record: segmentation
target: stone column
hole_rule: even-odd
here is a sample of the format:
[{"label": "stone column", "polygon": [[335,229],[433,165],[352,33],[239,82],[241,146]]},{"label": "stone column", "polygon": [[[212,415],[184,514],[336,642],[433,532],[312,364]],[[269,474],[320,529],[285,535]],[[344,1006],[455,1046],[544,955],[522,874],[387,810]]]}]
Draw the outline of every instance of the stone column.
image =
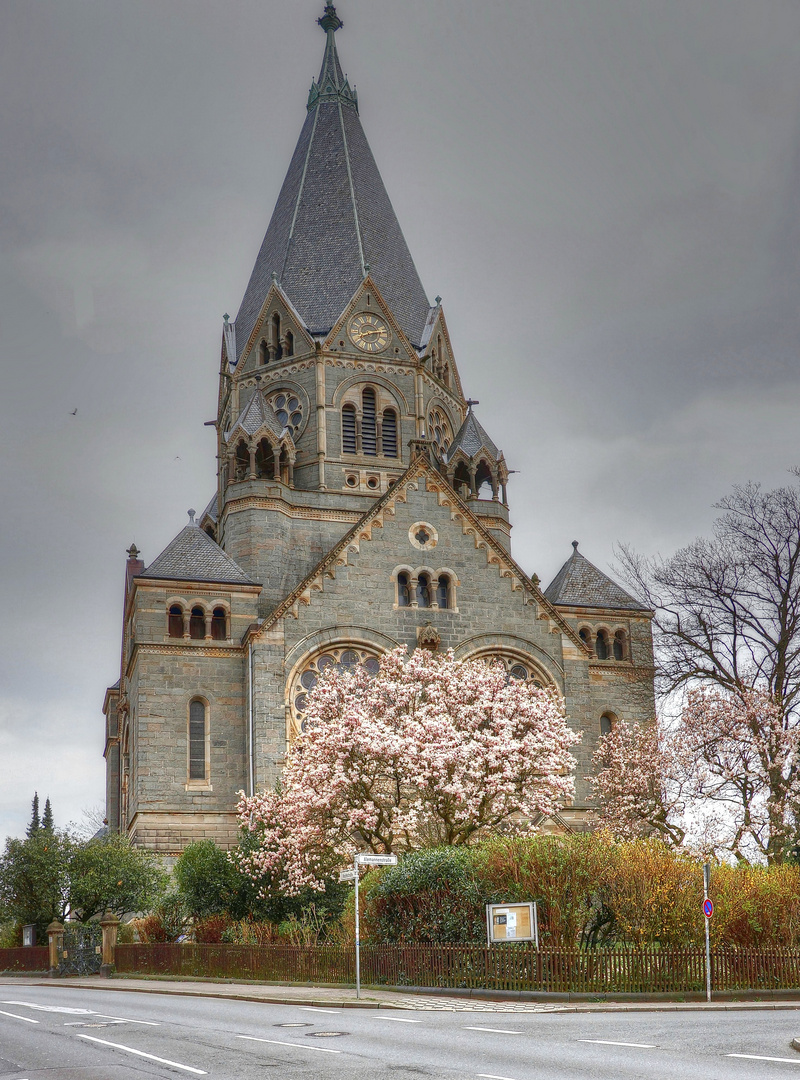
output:
[{"label": "stone column", "polygon": [[107,912],[101,921],[102,935],[102,963],[100,971],[101,976],[108,977],[112,975],[115,965],[115,952],[119,925],[120,921],[114,914]]},{"label": "stone column", "polygon": [[318,484],[319,490],[326,490],[325,477],[325,462],[327,449],[326,428],[326,375],[325,362],[322,353],[318,350],[316,358],[316,406],[318,477]]},{"label": "stone column", "polygon": [[212,637],[212,623],[213,615],[211,612],[207,612],[205,618],[205,639],[209,641]]},{"label": "stone column", "polygon": [[281,450],[280,446],[273,446],[273,480],[280,482],[281,480],[281,475],[280,464]]},{"label": "stone column", "polygon": [[256,457],[257,449],[253,444],[249,448],[249,468],[250,472],[249,479],[253,480],[257,479],[257,472]]},{"label": "stone column", "polygon": [[477,498],[478,493],[477,488],[476,478],[477,466],[471,463],[469,467],[470,485],[470,494],[471,498]]},{"label": "stone column", "polygon": [[49,973],[50,977],[56,977],[61,963],[63,949],[64,925],[55,919],[47,928],[49,948]]}]

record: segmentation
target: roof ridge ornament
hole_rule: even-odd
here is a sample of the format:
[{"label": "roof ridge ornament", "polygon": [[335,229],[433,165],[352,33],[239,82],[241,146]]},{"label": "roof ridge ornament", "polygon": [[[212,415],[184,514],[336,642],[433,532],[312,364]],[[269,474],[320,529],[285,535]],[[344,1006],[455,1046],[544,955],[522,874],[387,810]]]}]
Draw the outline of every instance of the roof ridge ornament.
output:
[{"label": "roof ridge ornament", "polygon": [[338,16],[334,5],[330,3],[325,5],[324,15],[316,21],[327,33],[334,33],[344,25],[342,20]]}]

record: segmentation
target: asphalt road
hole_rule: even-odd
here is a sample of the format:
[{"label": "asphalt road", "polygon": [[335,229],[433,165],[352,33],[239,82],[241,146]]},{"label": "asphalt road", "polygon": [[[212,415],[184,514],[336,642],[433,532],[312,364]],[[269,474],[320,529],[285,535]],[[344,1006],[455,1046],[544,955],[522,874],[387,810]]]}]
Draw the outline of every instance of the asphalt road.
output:
[{"label": "asphalt road", "polygon": [[0,985],[0,1080],[140,1080],[144,1077],[210,1077],[216,1080],[263,1080],[268,1076],[317,1080],[420,1080],[421,1076],[446,1080],[680,1080],[751,1080],[800,1074],[800,1055],[789,1044],[800,1031],[800,1011],[612,1014],[482,1013],[331,1009],[121,992],[84,991],[74,988]]}]

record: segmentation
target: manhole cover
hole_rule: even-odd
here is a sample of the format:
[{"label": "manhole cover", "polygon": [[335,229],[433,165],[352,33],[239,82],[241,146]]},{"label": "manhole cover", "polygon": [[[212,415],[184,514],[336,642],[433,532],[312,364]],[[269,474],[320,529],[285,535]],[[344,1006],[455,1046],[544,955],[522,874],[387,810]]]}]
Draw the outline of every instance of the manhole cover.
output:
[{"label": "manhole cover", "polygon": [[320,1031],[316,1032],[308,1033],[308,1037],[326,1038],[346,1035],[349,1033],[337,1031]]}]

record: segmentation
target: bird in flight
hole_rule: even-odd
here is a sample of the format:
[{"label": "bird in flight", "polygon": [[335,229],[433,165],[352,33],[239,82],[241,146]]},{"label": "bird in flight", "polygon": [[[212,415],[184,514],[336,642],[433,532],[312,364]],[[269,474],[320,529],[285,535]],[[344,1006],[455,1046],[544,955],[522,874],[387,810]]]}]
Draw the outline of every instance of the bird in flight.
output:
[{"label": "bird in flight", "polygon": [[69,414],[72,416],[76,416],[78,409],[76,408]]}]

